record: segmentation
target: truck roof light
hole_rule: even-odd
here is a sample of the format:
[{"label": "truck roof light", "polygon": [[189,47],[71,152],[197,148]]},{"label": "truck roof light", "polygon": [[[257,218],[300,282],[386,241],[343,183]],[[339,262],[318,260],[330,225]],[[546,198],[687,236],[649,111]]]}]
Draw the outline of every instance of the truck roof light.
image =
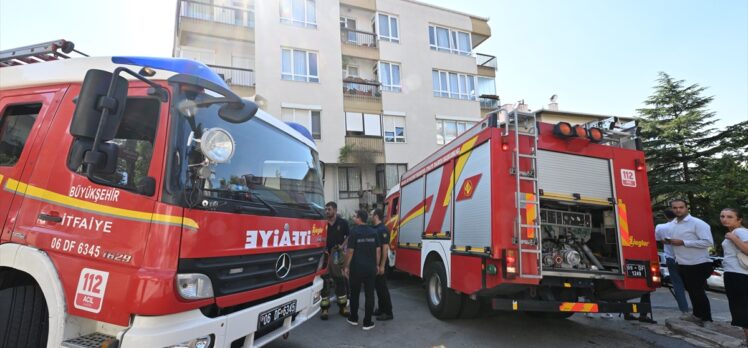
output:
[{"label": "truck roof light", "polygon": [[574,127],[574,136],[581,138],[586,138],[587,136],[587,131],[583,126],[577,125],[575,126]]},{"label": "truck roof light", "polygon": [[554,130],[553,131],[554,135],[561,137],[569,137],[573,136],[572,127],[569,123],[565,122],[559,122],[554,126]]},{"label": "truck roof light", "polygon": [[603,137],[603,133],[601,129],[594,127],[588,129],[588,138],[593,142],[598,143],[602,141]]},{"label": "truck roof light", "polygon": [[181,58],[165,58],[143,57],[125,57],[119,56],[111,58],[113,63],[120,64],[132,65],[170,71],[175,73],[193,75],[204,79],[226,88],[229,88],[225,81],[215,72],[205,65],[199,62],[193,60]]}]

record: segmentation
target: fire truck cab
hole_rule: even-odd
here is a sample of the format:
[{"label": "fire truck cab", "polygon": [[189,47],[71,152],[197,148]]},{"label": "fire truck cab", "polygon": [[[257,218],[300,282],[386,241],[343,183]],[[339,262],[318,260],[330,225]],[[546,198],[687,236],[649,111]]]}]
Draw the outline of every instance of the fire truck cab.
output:
[{"label": "fire truck cab", "polygon": [[73,44],[63,40],[0,52],[0,308],[0,347],[258,347],[286,334],[319,311],[326,236],[320,166],[314,142],[304,130],[281,122],[230,91],[224,81],[204,64],[184,59],[132,57],[67,58]]},{"label": "fire truck cab", "polygon": [[501,110],[490,114],[480,122],[403,174],[399,185],[390,191],[386,199],[386,220],[391,228],[394,265],[397,269],[423,278],[426,284],[427,302],[433,315],[442,319],[476,316],[481,308],[539,313],[554,317],[568,317],[577,312],[635,313],[649,309],[649,303],[628,303],[659,286],[660,276],[643,152],[639,151],[635,123],[623,124],[616,119],[576,126],[563,122],[554,125],[538,122],[534,113]]}]

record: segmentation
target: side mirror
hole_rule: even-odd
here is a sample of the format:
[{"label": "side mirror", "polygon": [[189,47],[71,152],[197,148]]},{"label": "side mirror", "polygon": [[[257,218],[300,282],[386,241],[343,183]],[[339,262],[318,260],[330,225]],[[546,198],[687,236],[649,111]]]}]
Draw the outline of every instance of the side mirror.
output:
[{"label": "side mirror", "polygon": [[[113,139],[116,134],[124,112],[128,88],[128,81],[124,78],[103,70],[91,69],[86,74],[77,102],[76,107],[70,127],[70,133],[78,138],[94,139],[96,135],[104,108],[109,108],[109,115],[102,126],[102,131],[100,135],[100,141],[104,142]],[[112,97],[107,97],[110,87],[112,87]]]},{"label": "side mirror", "polygon": [[136,185],[137,187],[137,192],[144,195],[149,196],[154,196],[156,187],[156,182],[155,178],[148,176],[140,179]]},{"label": "side mirror", "polygon": [[246,100],[241,100],[241,102],[233,103],[228,103],[224,105],[219,109],[218,113],[220,117],[224,120],[228,122],[237,124],[245,122],[252,118],[256,114],[258,110],[258,106],[253,102]]}]

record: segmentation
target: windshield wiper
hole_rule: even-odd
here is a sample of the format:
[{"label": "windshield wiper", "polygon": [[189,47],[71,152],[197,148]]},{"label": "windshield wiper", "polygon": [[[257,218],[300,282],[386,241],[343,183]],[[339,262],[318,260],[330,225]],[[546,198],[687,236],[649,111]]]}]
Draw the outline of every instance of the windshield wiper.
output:
[{"label": "windshield wiper", "polygon": [[290,202],[283,202],[282,205],[289,206],[306,208],[314,212],[322,218],[324,219],[325,217],[323,211],[323,210],[310,203]]},{"label": "windshield wiper", "polygon": [[[257,194],[252,191],[245,191],[247,190],[239,191],[222,190],[214,189],[204,189],[204,191],[211,192],[226,194],[231,196],[242,195],[247,195],[254,198],[265,208],[273,215],[278,215],[278,211],[271,205],[267,201],[263,199]],[[248,203],[255,203],[251,198],[246,200],[229,197],[222,197],[209,197],[212,199],[220,200],[235,203],[231,205],[233,209],[244,210],[251,208],[246,205]]]}]

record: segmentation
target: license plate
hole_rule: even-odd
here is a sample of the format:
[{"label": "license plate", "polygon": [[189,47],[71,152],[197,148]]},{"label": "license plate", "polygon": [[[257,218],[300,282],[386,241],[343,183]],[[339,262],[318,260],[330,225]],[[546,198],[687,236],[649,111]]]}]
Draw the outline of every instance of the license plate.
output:
[{"label": "license plate", "polygon": [[646,276],[646,266],[643,264],[632,263],[628,263],[627,265],[626,263],[626,272],[628,277],[641,278],[647,277]]},{"label": "license plate", "polygon": [[286,303],[263,312],[259,315],[258,320],[258,330],[266,327],[284,319],[294,314],[295,314],[297,301],[295,300],[290,302]]}]

